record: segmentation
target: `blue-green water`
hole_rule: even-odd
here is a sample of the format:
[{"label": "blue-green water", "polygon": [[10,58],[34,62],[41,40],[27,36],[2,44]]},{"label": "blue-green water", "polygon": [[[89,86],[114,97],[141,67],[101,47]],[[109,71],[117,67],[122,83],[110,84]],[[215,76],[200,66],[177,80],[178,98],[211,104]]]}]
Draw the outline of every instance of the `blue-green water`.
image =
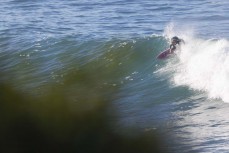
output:
[{"label": "blue-green water", "polygon": [[[0,7],[0,64],[1,82],[12,84],[16,90],[36,96],[44,94],[44,87],[52,83],[61,84],[71,71],[83,69],[87,65],[94,74],[106,70],[110,81],[98,83],[98,86],[108,85],[120,87],[112,102],[118,114],[118,126],[125,127],[135,127],[145,130],[160,130],[167,134],[171,134],[176,137],[176,142],[168,148],[176,152],[227,152],[229,148],[229,121],[228,117],[229,113],[229,87],[228,83],[229,79],[229,31],[228,27],[229,21],[229,2],[225,0],[218,1],[212,0],[192,1],[179,0],[175,1],[165,0],[155,1],[145,0],[141,1],[131,0],[97,0],[91,1],[85,0],[79,1],[67,0],[69,1],[47,0],[32,1],[26,0],[2,0]],[[169,46],[169,38],[175,35],[182,37],[186,42],[181,51],[177,55],[162,61],[156,59],[157,55]]]}]

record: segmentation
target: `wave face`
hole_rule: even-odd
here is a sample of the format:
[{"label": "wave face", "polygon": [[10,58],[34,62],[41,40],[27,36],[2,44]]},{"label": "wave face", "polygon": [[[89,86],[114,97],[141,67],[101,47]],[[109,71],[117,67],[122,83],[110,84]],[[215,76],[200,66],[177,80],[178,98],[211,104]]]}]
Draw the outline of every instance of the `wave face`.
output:
[{"label": "wave face", "polygon": [[[97,39],[87,40],[83,42],[74,37],[64,37],[60,39],[56,39],[47,37],[43,37],[39,38],[33,42],[25,39],[23,42],[18,42],[18,40],[14,38],[5,38],[1,40],[2,47],[1,58],[1,72],[2,74],[1,81],[9,81],[19,88],[32,88],[55,82],[60,82],[68,73],[77,69],[82,69],[93,64],[91,71],[98,72],[104,69],[110,74],[115,73],[118,77],[110,79],[114,82],[122,78],[124,82],[133,73],[139,75],[140,72],[145,75],[154,71],[156,63],[155,57],[159,52],[167,47],[167,42],[165,38],[161,36],[151,36],[143,38],[121,39],[112,39],[108,40],[104,39]],[[113,65],[110,69],[106,68]],[[12,43],[11,46],[7,44]],[[114,71],[118,68],[117,72]]]}]

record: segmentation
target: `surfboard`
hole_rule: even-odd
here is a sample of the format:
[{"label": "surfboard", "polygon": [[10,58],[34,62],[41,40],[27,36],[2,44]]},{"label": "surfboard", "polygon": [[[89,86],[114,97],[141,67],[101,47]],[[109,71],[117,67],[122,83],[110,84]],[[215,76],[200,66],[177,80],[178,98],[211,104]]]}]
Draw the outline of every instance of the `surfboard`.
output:
[{"label": "surfboard", "polygon": [[174,53],[175,52],[170,52],[170,48],[167,49],[160,53],[157,57],[157,59],[165,59],[170,56],[170,55]]}]

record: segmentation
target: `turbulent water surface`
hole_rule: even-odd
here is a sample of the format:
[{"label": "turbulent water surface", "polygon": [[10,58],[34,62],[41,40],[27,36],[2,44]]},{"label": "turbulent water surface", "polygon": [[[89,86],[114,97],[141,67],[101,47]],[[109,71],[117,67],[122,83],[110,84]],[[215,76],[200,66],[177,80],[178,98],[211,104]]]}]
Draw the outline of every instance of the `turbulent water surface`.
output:
[{"label": "turbulent water surface", "polygon": [[[12,84],[16,90],[34,95],[42,95],[44,86],[55,83],[62,84],[65,78],[71,71],[83,69],[89,65],[94,74],[99,73],[105,69],[110,81],[101,82],[100,85],[119,86],[113,102],[115,108],[118,113],[118,125],[125,127],[135,127],[145,130],[161,130],[165,133],[171,133],[179,141],[169,148],[177,152],[227,152],[229,148],[229,104],[229,31],[228,27],[229,21],[229,1],[225,0],[218,1],[214,0],[191,1],[179,0],[175,1],[165,0],[155,1],[145,0],[141,1],[131,0],[96,0],[92,1],[86,0],[77,1],[39,0],[34,1],[24,0],[1,0],[0,11],[0,64],[1,82]],[[156,56],[169,46],[169,40],[174,34],[186,40],[179,53],[165,60],[157,60]]]}]

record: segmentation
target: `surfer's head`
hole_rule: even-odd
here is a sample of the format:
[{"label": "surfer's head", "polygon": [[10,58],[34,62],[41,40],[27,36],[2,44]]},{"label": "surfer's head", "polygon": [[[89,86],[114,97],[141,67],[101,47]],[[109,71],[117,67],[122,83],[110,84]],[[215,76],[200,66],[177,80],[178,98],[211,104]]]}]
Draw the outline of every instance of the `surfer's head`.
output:
[{"label": "surfer's head", "polygon": [[171,43],[175,45],[179,43],[180,41],[180,39],[176,36],[175,36],[171,38]]}]

